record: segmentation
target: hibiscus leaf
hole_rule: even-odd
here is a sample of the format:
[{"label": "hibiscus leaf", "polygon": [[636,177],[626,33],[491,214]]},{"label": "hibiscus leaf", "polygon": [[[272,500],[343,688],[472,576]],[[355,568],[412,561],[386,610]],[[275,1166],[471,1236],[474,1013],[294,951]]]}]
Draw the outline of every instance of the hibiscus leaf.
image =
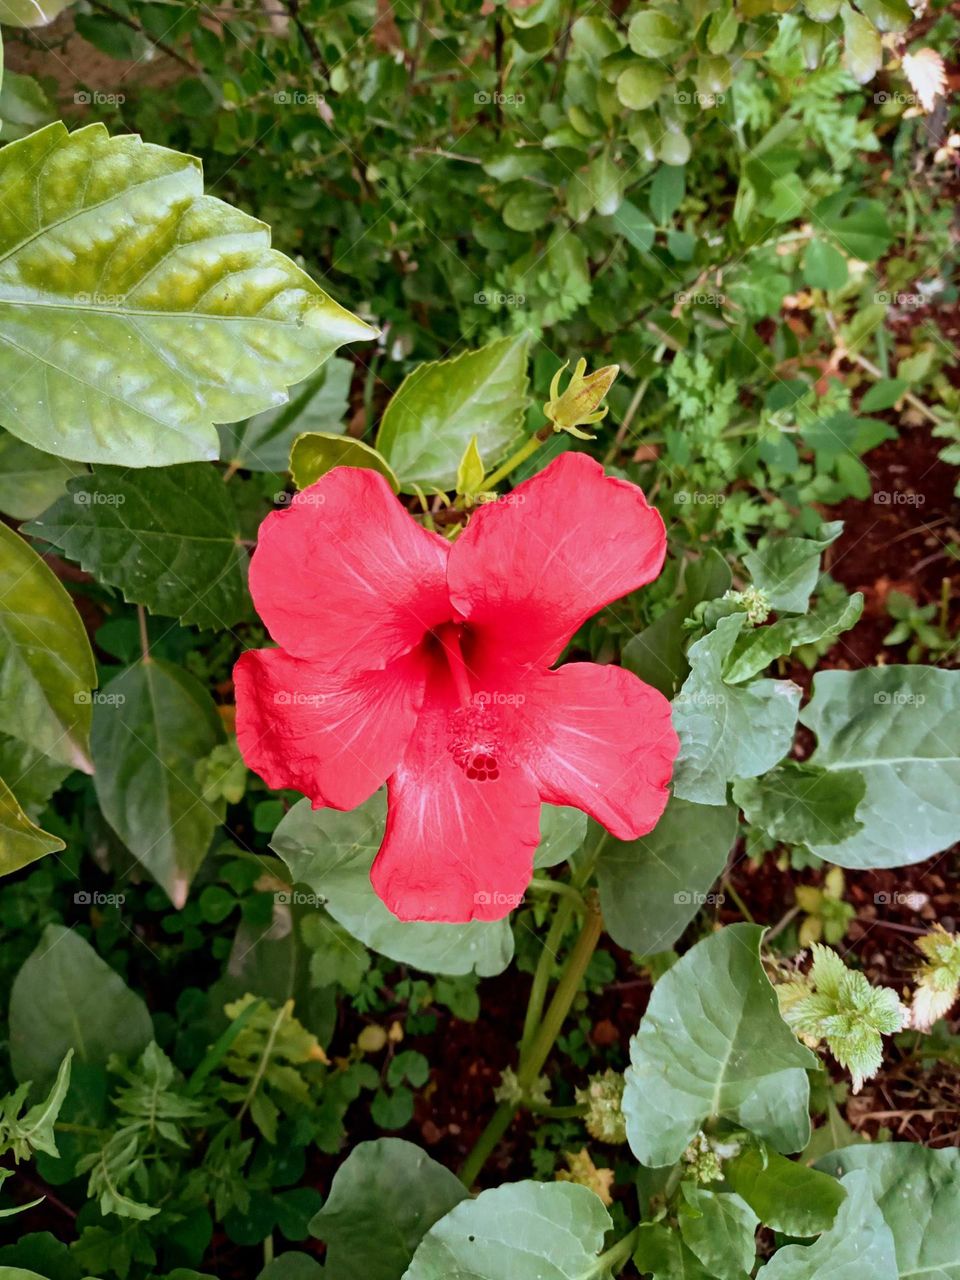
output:
[{"label": "hibiscus leaf", "polygon": [[350,437],[314,432],[309,432],[298,436],[292,445],[289,462],[289,469],[298,489],[305,489],[337,466],[347,466],[373,470],[385,476],[395,493],[399,491],[401,485],[389,464],[377,450],[363,442]]},{"label": "hibiscus leaf", "polygon": [[724,1164],[724,1175],[728,1184],[749,1204],[764,1225],[788,1235],[799,1237],[815,1236],[830,1228],[845,1197],[845,1191],[837,1180],[808,1167],[800,1161],[790,1160],[771,1149],[750,1147]]},{"label": "hibiscus leaf", "polygon": [[232,421],[286,402],[286,387],[308,376],[344,342],[371,336],[374,331],[335,303],[294,263],[270,247],[265,225],[203,193],[201,165],[195,159],[127,136],[111,138],[100,124],[70,133],[58,122],[2,149],[0,179],[9,215],[0,221],[0,419],[17,437],[59,456],[140,467],[216,458],[220,447],[214,423]]},{"label": "hibiscus leaf", "polygon": [[455,487],[459,462],[473,437],[488,468],[496,465],[520,437],[527,404],[527,378],[528,338],[522,336],[499,339],[477,350],[465,352],[453,359],[421,363],[403,382],[385,409],[376,442],[377,448],[399,478],[402,492],[414,492],[416,488],[447,490]]},{"label": "hibiscus leaf", "polygon": [[349,392],[354,366],[351,361],[336,356],[329,359],[315,375],[289,390],[289,401],[285,405],[265,411],[239,423],[220,427],[221,455],[225,461],[249,471],[282,473],[288,469],[290,448],[297,435],[311,430],[338,435],[343,429],[343,421],[349,407]]},{"label": "hibiscus leaf", "polygon": [[784,1246],[757,1272],[757,1280],[861,1280],[868,1276],[873,1280],[899,1280],[893,1236],[871,1194],[869,1179],[862,1171],[855,1171],[842,1180],[847,1196],[838,1211],[833,1225],[812,1244]]},{"label": "hibiscus leaf", "polygon": [[97,683],[94,662],[87,634],[70,598],[51,570],[22,538],[0,523],[0,730],[22,740],[63,764],[92,773],[89,751],[91,712],[91,688]]},{"label": "hibiscus leaf", "polygon": [[420,1243],[402,1280],[504,1280],[540,1280],[547,1275],[583,1280],[610,1274],[598,1269],[597,1258],[612,1222],[598,1195],[585,1187],[564,1182],[546,1183],[523,1181],[484,1191],[474,1200],[465,1200],[433,1226]]},{"label": "hibiscus leaf", "polygon": [[732,806],[718,807],[691,803],[673,796],[656,826],[649,834],[634,841],[622,842],[597,830],[602,846],[597,868],[602,911],[607,930],[618,945],[639,954],[648,955],[670,948],[705,903],[709,889],[722,871],[737,834],[737,812]]},{"label": "hibiscus leaf", "polygon": [[587,833],[587,816],[579,810],[564,806],[545,805],[541,808],[540,825],[540,842],[534,854],[534,869],[542,869],[554,866],[572,857],[582,845]]},{"label": "hibiscus leaf", "polygon": [[0,429],[0,511],[18,520],[28,520],[40,514],[65,493],[67,481],[85,469],[80,465],[66,461],[37,449]]},{"label": "hibiscus leaf", "polygon": [[956,1230],[960,1216],[960,1151],[953,1149],[931,1150],[917,1144],[902,1142],[887,1142],[850,1147],[827,1155],[818,1162],[818,1168],[837,1176],[857,1171],[868,1179],[871,1192],[894,1239],[900,1280],[923,1276],[936,1280],[960,1280],[960,1233]]},{"label": "hibiscus leaf", "polygon": [[46,832],[34,824],[24,812],[13,793],[0,777],[0,875],[6,875],[38,859],[48,853],[63,850],[66,846],[61,839]]},{"label": "hibiscus leaf", "polygon": [[817,1058],[799,1043],[780,1015],[776,996],[763,970],[760,958],[761,927],[734,924],[698,943],[657,982],[638,1031],[631,1040],[631,1065],[627,1072],[623,1103],[629,1145],[640,1162],[653,1167],[675,1164],[705,1122],[723,1119],[739,1124],[783,1151],[799,1150],[809,1138],[807,1069],[817,1066]]},{"label": "hibiscus leaf", "polygon": [[303,883],[324,900],[325,908],[334,919],[365,945],[395,961],[406,963],[425,972],[460,975],[475,971],[482,977],[503,972],[513,956],[513,936],[507,920],[458,924],[398,921],[375,893],[370,881],[370,869],[382,839],[386,814],[385,793],[378,792],[359,808],[345,813],[330,809],[313,810],[305,798],[283,817],[271,840],[271,847],[286,863],[296,883]]},{"label": "hibiscus leaf", "polygon": [[137,860],[146,868],[178,908],[185,903],[190,884],[223,817],[223,802],[213,806],[205,802],[194,776],[195,763],[207,756],[225,738],[215,706],[207,691],[186,672],[168,662],[148,658],[128,668],[104,687],[95,707],[92,741],[97,799],[105,818]]},{"label": "hibiscus leaf", "polygon": [[145,605],[152,613],[178,618],[184,624],[223,629],[231,626],[250,611],[246,581],[248,556],[240,541],[238,517],[218,469],[201,462],[134,471],[102,465],[68,483],[68,493],[24,531],[51,542],[104,584],[120,588],[127,602]]},{"label": "hibiscus leaf", "polygon": [[814,676],[813,697],[801,714],[800,721],[815,733],[819,742],[809,764],[835,774],[857,769],[864,777],[866,789],[854,815],[861,827],[838,843],[814,842],[811,849],[841,866],[859,868],[902,866],[920,861],[960,840],[960,672],[921,666],[893,665],[852,671],[823,671]]},{"label": "hibiscus leaf", "polygon": [[716,1280],[742,1280],[752,1271],[756,1257],[755,1232],[759,1219],[749,1205],[736,1194],[720,1193],[696,1187],[686,1182],[681,1184],[683,1199],[679,1207],[679,1224],[684,1243]]},{"label": "hibiscus leaf", "polygon": [[46,927],[38,944],[15,977],[10,996],[10,1046],[12,1070],[17,1081],[31,1080],[41,1089],[53,1081],[67,1052],[74,1050],[77,1063],[105,1065],[110,1055],[138,1055],[154,1037],[151,1019],[144,1002],[74,929],[52,924]]},{"label": "hibiscus leaf", "polygon": [[[367,1280],[400,1280],[424,1235],[440,1219],[465,1198],[468,1192],[456,1176],[413,1144],[393,1137],[358,1144],[337,1171],[327,1201],[310,1223],[311,1234],[326,1242],[325,1280],[352,1280],[360,1274]],[[370,1230],[375,1220],[379,1230]]]},{"label": "hibiscus leaf", "polygon": [[762,679],[743,685],[730,684],[723,678],[722,669],[739,636],[747,615],[738,613],[720,619],[715,630],[692,645],[687,655],[692,670],[673,704],[673,716],[681,747],[674,776],[674,794],[697,803],[717,805],[725,804],[727,782],[732,778],[758,776],[771,768],[788,752],[793,740],[801,691],[793,682]]}]

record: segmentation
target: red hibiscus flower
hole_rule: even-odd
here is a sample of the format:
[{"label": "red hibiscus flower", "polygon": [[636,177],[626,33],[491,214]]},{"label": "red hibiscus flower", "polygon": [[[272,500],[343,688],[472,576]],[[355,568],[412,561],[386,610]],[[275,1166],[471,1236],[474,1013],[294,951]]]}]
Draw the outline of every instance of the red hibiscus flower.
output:
[{"label": "red hibiscus flower", "polygon": [[354,808],[387,781],[389,819],[370,877],[379,896],[401,920],[461,921],[501,919],[519,902],[531,878],[541,802],[582,808],[620,839],[633,839],[652,830],[663,810],[678,744],[666,698],[622,668],[577,662],[550,670],[575,631],[599,608],[655,578],[666,554],[664,523],[636,485],[605,476],[599,464],[583,454],[566,453],[501,501],[479,508],[453,545],[421,527],[399,504],[382,475],[367,470],[336,468],[263,522],[249,577],[254,601],[279,648],[244,652],[235,668],[238,740],[244,759],[272,788],[294,788],[309,796],[315,807]]}]

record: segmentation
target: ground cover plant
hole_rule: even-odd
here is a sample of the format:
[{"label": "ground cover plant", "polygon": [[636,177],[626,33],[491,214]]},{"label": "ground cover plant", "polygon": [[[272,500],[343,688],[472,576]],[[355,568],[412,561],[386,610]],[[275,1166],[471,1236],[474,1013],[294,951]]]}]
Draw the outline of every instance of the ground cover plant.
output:
[{"label": "ground cover plant", "polygon": [[960,1277],[960,700],[958,578],[957,5],[868,0],[464,4],[426,0],[244,0],[228,6],[124,0],[0,1],[0,1279],[531,1280]]}]

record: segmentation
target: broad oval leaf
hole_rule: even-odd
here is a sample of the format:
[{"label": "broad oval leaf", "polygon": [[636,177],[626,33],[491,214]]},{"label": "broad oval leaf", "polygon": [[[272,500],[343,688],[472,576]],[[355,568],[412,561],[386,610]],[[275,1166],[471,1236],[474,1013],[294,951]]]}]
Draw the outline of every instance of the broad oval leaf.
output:
[{"label": "broad oval leaf", "polygon": [[289,868],[295,882],[303,883],[322,898],[327,912],[357,939],[389,958],[427,972],[458,975],[475,971],[482,977],[503,972],[513,956],[513,936],[507,920],[455,924],[399,921],[373,891],[369,871],[382,839],[386,815],[386,798],[382,790],[357,809],[347,812],[326,809],[312,810],[309,800],[301,800],[283,818],[272,837],[271,846]]},{"label": "broad oval leaf", "polygon": [[754,925],[733,925],[699,942],[657,982],[639,1029],[631,1041],[631,1065],[627,1071],[623,1103],[629,1145],[640,1162],[653,1168],[676,1163],[705,1121],[724,1119],[745,1127],[783,1151],[799,1150],[809,1138],[807,1069],[817,1066],[817,1058],[799,1043],[779,1014],[776,995],[764,972],[759,951],[763,930]]},{"label": "broad oval leaf", "polygon": [[526,406],[528,339],[524,336],[498,339],[475,351],[467,351],[452,359],[423,363],[407,376],[386,407],[375,444],[399,479],[403,492],[414,492],[417,487],[447,491],[455,486],[459,462],[472,438],[476,436],[478,448],[488,467],[496,464],[520,437]]},{"label": "broad oval leaf", "polygon": [[724,1174],[727,1182],[754,1211],[763,1224],[790,1236],[805,1237],[817,1235],[830,1228],[845,1197],[845,1192],[839,1181],[798,1161],[791,1160],[768,1148],[749,1147],[724,1164]]},{"label": "broad oval leaf", "polygon": [[17,1081],[31,1080],[41,1088],[55,1079],[65,1053],[72,1049],[78,1062],[103,1065],[113,1053],[129,1056],[140,1053],[154,1037],[151,1019],[144,1002],[74,929],[49,924],[13,982],[10,1000],[10,1047],[12,1068]]},{"label": "broad oval leaf", "polygon": [[326,1242],[325,1280],[353,1280],[360,1274],[367,1280],[400,1280],[428,1230],[467,1196],[467,1190],[456,1176],[412,1143],[394,1138],[384,1138],[358,1145],[336,1172],[326,1203],[310,1223],[311,1234]]},{"label": "broad oval leaf", "polygon": [[209,628],[227,629],[250,611],[246,582],[248,555],[242,544],[238,518],[220,472],[210,464],[194,463],[139,471],[103,466],[69,481],[68,493],[24,531],[48,540],[102,583],[120,588],[127,602],[145,605],[152,613],[178,618],[183,623]]},{"label": "broad oval leaf", "polygon": [[854,814],[861,828],[838,842],[812,842],[813,851],[841,866],[857,868],[893,867],[912,864],[944,849],[960,839],[960,672],[922,666],[895,665],[854,671],[826,670],[815,675],[812,699],[800,715],[801,722],[816,733],[818,744],[809,764],[832,773],[861,772],[867,789]]},{"label": "broad oval leaf", "polygon": [[24,812],[7,784],[0,777],[0,875],[6,875],[42,857],[48,853],[63,850],[66,846],[61,839],[46,832],[34,824]]},{"label": "broad oval leaf", "polygon": [[58,122],[0,150],[0,185],[5,193],[0,215],[0,422],[16,436],[58,456],[141,467],[217,458],[220,445],[214,423],[230,422],[286,402],[286,388],[308,376],[342,343],[371,336],[375,331],[334,302],[294,263],[271,247],[267,226],[204,193],[201,166],[195,159],[127,135],[113,138],[97,124],[70,133]]},{"label": "broad oval leaf", "polygon": [[898,1280],[893,1236],[871,1194],[868,1177],[857,1170],[842,1180],[846,1198],[840,1207],[833,1225],[812,1244],[785,1246],[757,1272],[757,1280],[865,1280]]},{"label": "broad oval leaf", "polygon": [[597,867],[601,904],[605,925],[617,944],[643,956],[670,948],[705,903],[709,889],[723,869],[737,834],[737,812],[730,806],[718,807],[694,804],[673,796],[653,831],[635,841],[623,842],[608,836],[604,839]]},{"label": "broad oval leaf", "polygon": [[928,1280],[960,1280],[960,1151],[954,1148],[933,1150],[908,1142],[878,1142],[851,1147],[830,1154],[818,1162],[818,1167],[838,1176],[855,1172],[867,1178],[871,1193],[893,1235],[900,1280],[924,1277]]},{"label": "broad oval leaf", "polygon": [[599,1280],[606,1272],[598,1266],[598,1255],[612,1221],[598,1196],[588,1188],[570,1183],[541,1183],[529,1181],[509,1184],[482,1192],[475,1200],[466,1200],[437,1222],[421,1242],[402,1280],[545,1280]]},{"label": "broad oval leaf", "polygon": [[105,818],[137,860],[148,870],[178,908],[185,903],[190,884],[205,856],[215,830],[223,818],[222,803],[214,807],[203,800],[202,785],[195,779],[195,767],[224,737],[215,706],[207,691],[182,669],[152,658],[136,663],[111,681],[98,695],[91,744],[97,771],[95,785],[98,801]]},{"label": "broad oval leaf", "polygon": [[48,566],[15,532],[0,523],[0,730],[27,743],[55,760],[88,773],[94,771],[88,750],[91,718],[91,690],[96,684],[95,666],[87,634],[69,596]]},{"label": "broad oval leaf", "polygon": [[43,512],[65,493],[67,481],[82,472],[82,467],[37,449],[5,431],[0,431],[0,511],[18,520],[32,519]]}]

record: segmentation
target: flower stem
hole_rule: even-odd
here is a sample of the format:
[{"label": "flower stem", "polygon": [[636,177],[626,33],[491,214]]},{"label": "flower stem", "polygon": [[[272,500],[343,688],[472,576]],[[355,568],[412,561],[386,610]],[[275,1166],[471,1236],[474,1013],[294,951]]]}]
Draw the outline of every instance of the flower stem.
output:
[{"label": "flower stem", "polygon": [[548,423],[532,436],[525,441],[508,459],[487,478],[480,487],[480,492],[488,492],[493,489],[513,471],[535,453],[554,433],[552,425]]},{"label": "flower stem", "polygon": [[[546,1013],[526,1049],[521,1050],[517,1079],[522,1091],[526,1091],[536,1080],[554,1045],[579,989],[584,974],[602,933],[602,919],[596,897],[592,895],[587,901],[586,915]],[[484,1164],[509,1126],[517,1108],[514,1103],[504,1102],[499,1105],[467,1158],[460,1175],[465,1187],[473,1185]],[[558,905],[558,917],[568,905],[573,910],[567,898]]]},{"label": "flower stem", "polygon": [[630,1259],[636,1247],[640,1229],[638,1225],[627,1235],[598,1257],[588,1275],[599,1277],[617,1273]]},{"label": "flower stem", "polygon": [[569,899],[565,898],[558,904],[547,937],[541,950],[530,991],[520,1047],[521,1057],[525,1054],[540,1023],[553,966],[557,959],[557,953],[573,913],[573,908]]}]

